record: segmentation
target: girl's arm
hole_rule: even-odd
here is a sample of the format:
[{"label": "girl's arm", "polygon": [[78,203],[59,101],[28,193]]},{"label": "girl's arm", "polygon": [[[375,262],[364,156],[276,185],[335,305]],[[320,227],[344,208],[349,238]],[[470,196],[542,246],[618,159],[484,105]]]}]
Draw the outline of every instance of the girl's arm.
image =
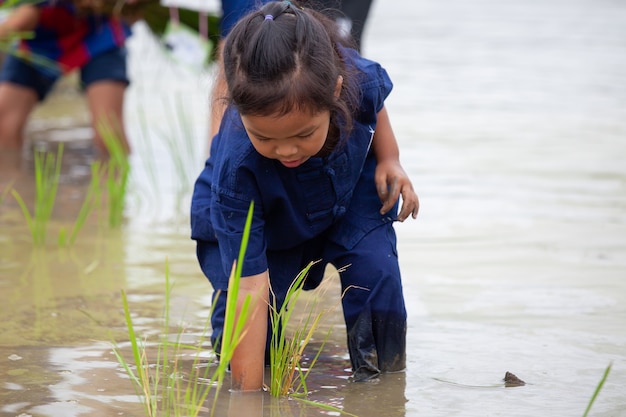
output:
[{"label": "girl's arm", "polygon": [[233,354],[230,364],[231,370],[231,388],[236,391],[256,391],[262,389],[265,361],[265,353],[267,333],[269,282],[269,275],[267,271],[260,274],[241,278],[237,302],[237,311],[235,322],[236,323],[243,304],[247,296],[251,296],[251,312],[245,324],[243,332],[243,338]]},{"label": "girl's arm", "polygon": [[412,183],[402,167],[399,158],[399,150],[395,136],[392,129],[388,114],[384,106],[379,112],[377,118],[377,124],[372,143],[373,151],[377,159],[377,164],[375,176],[375,181],[379,196],[384,205],[381,208],[381,214],[388,212],[394,205],[401,194],[403,200],[401,210],[398,216],[398,221],[404,221],[410,214],[415,219],[419,209],[419,200],[417,195],[413,189]]},{"label": "girl's arm", "polygon": [[9,37],[18,32],[30,31],[34,30],[37,25],[39,18],[39,8],[33,5],[21,5],[14,10],[7,18],[0,23],[0,39]]}]

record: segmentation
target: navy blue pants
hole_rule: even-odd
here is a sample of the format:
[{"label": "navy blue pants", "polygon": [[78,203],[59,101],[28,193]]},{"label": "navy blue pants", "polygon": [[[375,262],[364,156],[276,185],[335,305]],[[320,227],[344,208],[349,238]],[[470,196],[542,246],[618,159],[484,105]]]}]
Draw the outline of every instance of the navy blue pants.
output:
[{"label": "navy blue pants", "polygon": [[[33,89],[37,94],[39,101],[44,100],[62,74],[57,68],[40,68],[12,54],[6,54],[0,73],[0,81],[7,81],[25,87]],[[86,88],[96,81],[117,81],[127,85],[130,83],[127,74],[127,51],[125,47],[118,47],[99,54],[91,58],[89,62],[81,68],[81,88]]]},{"label": "navy blue pants", "polygon": [[[279,307],[283,303],[289,286],[298,273],[311,261],[322,260],[312,267],[305,282],[305,289],[315,289],[321,282],[326,263],[330,263],[339,268],[349,265],[340,275],[343,296],[342,303],[347,333],[347,340],[354,380],[365,380],[383,372],[401,371],[406,366],[406,314],[396,248],[396,235],[391,223],[387,223],[369,232],[353,249],[349,250],[321,236],[298,247],[285,251],[268,251],[269,272],[272,287]],[[219,352],[219,341],[223,328],[226,299],[226,291],[217,292],[211,321],[213,330],[212,339],[214,348]]]}]

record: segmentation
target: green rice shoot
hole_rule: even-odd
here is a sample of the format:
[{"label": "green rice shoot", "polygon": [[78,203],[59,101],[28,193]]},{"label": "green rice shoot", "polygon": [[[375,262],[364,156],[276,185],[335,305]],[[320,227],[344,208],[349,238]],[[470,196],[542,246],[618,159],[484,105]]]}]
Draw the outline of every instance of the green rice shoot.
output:
[{"label": "green rice shoot", "polygon": [[46,239],[47,227],[50,220],[56,199],[61,169],[63,153],[63,143],[60,142],[56,155],[48,152],[34,151],[35,183],[35,197],[33,213],[30,212],[25,202],[19,193],[13,188],[11,192],[20,207],[29,228],[34,246],[44,246]]},{"label": "green rice shoot", "polygon": [[612,367],[612,363],[610,363],[605,370],[603,375],[594,392],[591,398],[583,415],[583,417],[587,417],[592,407],[592,406],[600,392],[604,384],[607,379]]},{"label": "green rice shoot", "polygon": [[111,123],[101,122],[98,126],[98,131],[102,137],[105,145],[109,153],[109,158],[106,165],[107,177],[107,186],[109,217],[109,227],[116,228],[120,227],[123,221],[124,208],[124,204],[130,172],[130,165],[128,156],[126,150],[123,148],[121,138],[115,133]]}]

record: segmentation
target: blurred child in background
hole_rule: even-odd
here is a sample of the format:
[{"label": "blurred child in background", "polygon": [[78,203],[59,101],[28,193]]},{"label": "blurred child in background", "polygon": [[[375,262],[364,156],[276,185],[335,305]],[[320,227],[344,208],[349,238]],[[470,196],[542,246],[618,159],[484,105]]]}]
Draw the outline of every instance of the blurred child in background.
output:
[{"label": "blurred child in background", "polygon": [[[80,70],[80,81],[85,93],[94,132],[94,145],[104,156],[108,152],[98,126],[104,125],[119,139],[121,147],[127,152],[131,152],[124,129],[123,116],[124,95],[128,84],[125,41],[131,33],[129,24],[120,17],[103,12],[103,0],[56,0],[31,3],[24,2],[16,7],[0,24],[0,41],[9,46],[12,40],[16,40],[6,53],[0,76],[0,149],[20,150],[24,144],[24,133],[28,118],[38,103],[44,100],[60,77],[75,70]],[[32,32],[32,37],[19,39],[25,32]]]}]

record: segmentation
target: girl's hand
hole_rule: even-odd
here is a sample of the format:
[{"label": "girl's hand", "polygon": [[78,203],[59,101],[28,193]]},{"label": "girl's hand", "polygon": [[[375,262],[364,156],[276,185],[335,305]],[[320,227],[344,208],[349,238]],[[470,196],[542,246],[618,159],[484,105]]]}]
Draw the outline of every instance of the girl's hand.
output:
[{"label": "girl's hand", "polygon": [[379,161],[375,174],[375,179],[378,195],[383,204],[380,211],[381,215],[387,213],[395,204],[402,195],[402,206],[397,218],[401,223],[410,215],[415,219],[419,209],[419,199],[413,188],[411,181],[400,164],[398,160],[388,161]]}]

